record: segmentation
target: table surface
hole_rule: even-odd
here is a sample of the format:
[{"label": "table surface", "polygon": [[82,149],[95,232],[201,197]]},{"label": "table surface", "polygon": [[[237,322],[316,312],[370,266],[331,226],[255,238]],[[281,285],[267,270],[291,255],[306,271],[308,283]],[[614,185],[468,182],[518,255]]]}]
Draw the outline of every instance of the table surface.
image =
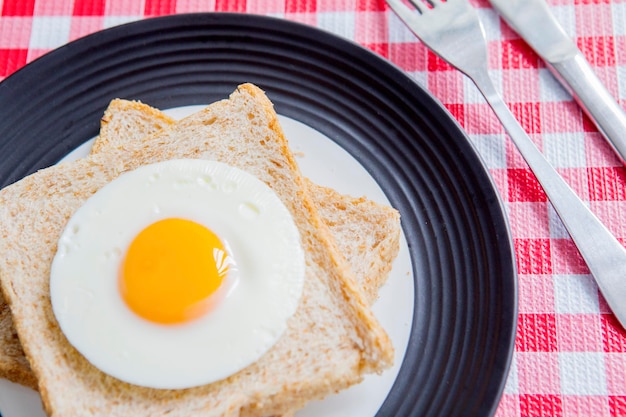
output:
[{"label": "table surface", "polygon": [[[509,377],[496,416],[626,416],[626,334],[609,310],[587,268],[529,169],[506,135],[492,112],[471,82],[427,50],[380,0],[94,0],[0,0],[0,81],[41,55],[70,41],[108,27],[153,16],[190,12],[223,11],[271,15],[316,26],[357,42],[381,55],[403,69],[441,101],[466,131],[490,170],[507,210],[517,257],[519,292],[519,317],[515,350]],[[622,243],[626,245],[626,170],[593,125],[565,90],[559,86],[540,59],[498,16],[486,0],[472,0],[485,27],[488,40],[490,73],[503,97],[530,136],[577,193]],[[626,107],[626,0],[549,0],[550,8],[585,55],[600,78],[622,107]]]}]

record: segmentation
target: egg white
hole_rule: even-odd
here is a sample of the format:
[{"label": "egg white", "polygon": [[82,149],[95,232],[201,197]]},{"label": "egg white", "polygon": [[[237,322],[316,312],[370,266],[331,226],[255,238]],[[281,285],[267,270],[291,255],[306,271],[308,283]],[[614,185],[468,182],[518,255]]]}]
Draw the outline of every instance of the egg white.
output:
[{"label": "egg white", "polygon": [[[277,342],[287,326],[287,320],[297,309],[304,281],[304,256],[298,230],[290,213],[275,193],[264,182],[241,170],[215,161],[195,160],[173,160],[145,166],[124,174],[98,191],[77,210],[62,233],[51,269],[50,290],[53,309],[59,325],[70,343],[90,362],[102,371],[125,382],[153,388],[174,389],[193,387],[217,381],[235,373],[256,361]],[[153,222],[170,217],[186,218],[206,226],[226,242],[236,265],[237,277],[229,277],[227,294],[217,307],[201,318],[182,325],[161,325],[142,319],[127,308],[118,291],[118,273],[125,251],[138,233]]]}]

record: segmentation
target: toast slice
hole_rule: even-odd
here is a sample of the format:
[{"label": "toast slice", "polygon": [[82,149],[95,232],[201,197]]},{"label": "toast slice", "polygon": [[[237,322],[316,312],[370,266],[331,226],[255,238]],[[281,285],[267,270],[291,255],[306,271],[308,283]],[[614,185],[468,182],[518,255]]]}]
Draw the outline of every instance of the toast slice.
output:
[{"label": "toast slice", "polygon": [[[381,205],[363,198],[356,198],[338,193],[332,189],[320,186],[306,179],[306,186],[323,222],[327,225],[342,254],[348,262],[363,292],[370,304],[376,300],[379,289],[387,279],[393,259],[397,256],[399,247],[400,225],[398,212],[389,206]],[[137,102],[122,100],[113,100],[102,119],[100,135],[95,139],[91,152],[93,154],[117,151],[118,144],[138,140],[174,124],[175,120],[148,105]],[[26,358],[14,327],[10,310],[0,296],[0,377],[36,390],[37,382]]]},{"label": "toast slice", "polygon": [[[115,157],[99,154],[75,162],[57,165],[34,174],[0,191],[0,250],[5,255],[0,261],[0,275],[4,296],[10,306],[23,347],[38,381],[45,409],[51,416],[144,416],[161,415],[176,410],[176,416],[269,416],[288,412],[315,398],[320,398],[359,382],[365,373],[380,372],[392,363],[393,350],[387,336],[371,312],[346,262],[342,259],[327,227],[322,221],[306,189],[306,185],[288,148],[271,103],[261,90],[250,84],[239,86],[229,99],[215,103],[204,110],[142,140],[126,143]],[[49,268],[56,249],[56,241],[69,217],[93,193],[123,172],[142,165],[174,158],[199,158],[219,160],[250,172],[271,186],[291,212],[300,231],[306,256],[306,277],[303,295],[298,311],[289,321],[287,331],[274,347],[253,365],[222,381],[188,390],[156,390],[126,384],[98,371],[73,349],[60,330],[52,312],[48,291]]]}]

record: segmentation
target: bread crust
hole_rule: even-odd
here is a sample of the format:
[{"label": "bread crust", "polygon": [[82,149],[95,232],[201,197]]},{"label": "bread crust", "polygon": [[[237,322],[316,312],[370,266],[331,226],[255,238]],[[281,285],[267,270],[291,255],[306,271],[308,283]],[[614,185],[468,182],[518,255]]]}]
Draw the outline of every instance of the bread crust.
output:
[{"label": "bread crust", "polygon": [[[108,415],[162,415],[176,409],[176,415],[270,415],[286,413],[313,398],[319,398],[360,381],[364,373],[382,371],[393,361],[393,349],[386,334],[373,315],[346,262],[340,255],[329,230],[320,217],[289,149],[270,102],[261,90],[250,84],[239,86],[230,99],[213,104],[203,111],[142,140],[124,144],[116,156],[96,154],[85,159],[48,168],[0,191],[0,250],[8,255],[0,263],[2,291],[12,310],[25,352],[37,377],[45,409],[51,416]],[[292,213],[300,231],[307,258],[307,273],[303,299],[285,334],[274,347],[256,363],[223,381],[187,390],[156,390],[128,385],[101,373],[76,352],[60,331],[52,312],[48,292],[48,275],[58,236],[70,216],[89,196],[121,173],[147,163],[182,157],[217,159],[249,171],[272,187]],[[239,137],[215,137],[234,130]]]}]

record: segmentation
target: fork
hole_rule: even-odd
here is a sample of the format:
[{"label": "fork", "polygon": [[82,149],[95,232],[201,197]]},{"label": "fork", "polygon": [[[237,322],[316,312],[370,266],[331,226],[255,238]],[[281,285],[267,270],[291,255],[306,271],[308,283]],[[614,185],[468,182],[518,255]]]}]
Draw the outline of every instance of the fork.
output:
[{"label": "fork", "polygon": [[470,78],[484,96],[541,185],[562,222],[579,250],[605,299],[622,326],[626,329],[626,250],[619,242],[578,197],[537,148],[510,111],[498,93],[488,73],[486,40],[483,27],[474,8],[465,0],[426,0],[410,0],[413,9],[400,0],[386,0],[390,7],[421,41],[444,60]]}]

